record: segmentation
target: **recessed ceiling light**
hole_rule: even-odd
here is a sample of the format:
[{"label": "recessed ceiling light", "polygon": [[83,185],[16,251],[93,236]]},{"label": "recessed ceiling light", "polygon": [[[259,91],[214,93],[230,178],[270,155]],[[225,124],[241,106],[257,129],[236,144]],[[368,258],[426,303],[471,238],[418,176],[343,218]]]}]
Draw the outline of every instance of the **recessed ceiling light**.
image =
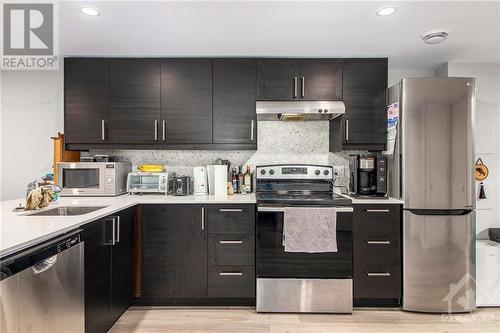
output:
[{"label": "recessed ceiling light", "polygon": [[389,16],[393,14],[397,11],[396,7],[388,6],[389,7],[384,7],[377,10],[377,12],[376,12],[378,16]]},{"label": "recessed ceiling light", "polygon": [[84,6],[79,8],[79,10],[84,14],[90,16],[99,16],[101,13],[97,8],[88,6]]},{"label": "recessed ceiling light", "polygon": [[434,29],[422,34],[421,38],[424,42],[424,43],[433,45],[438,44],[443,42],[447,39],[449,32],[448,30],[442,29]]}]

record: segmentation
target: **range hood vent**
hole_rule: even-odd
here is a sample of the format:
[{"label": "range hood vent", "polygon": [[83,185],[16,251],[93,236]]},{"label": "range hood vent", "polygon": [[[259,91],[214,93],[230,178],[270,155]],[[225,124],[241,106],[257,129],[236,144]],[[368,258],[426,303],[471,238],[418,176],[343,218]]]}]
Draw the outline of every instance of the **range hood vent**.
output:
[{"label": "range hood vent", "polygon": [[330,120],[345,113],[345,104],[341,101],[256,101],[256,112],[258,120],[271,121],[297,121]]}]

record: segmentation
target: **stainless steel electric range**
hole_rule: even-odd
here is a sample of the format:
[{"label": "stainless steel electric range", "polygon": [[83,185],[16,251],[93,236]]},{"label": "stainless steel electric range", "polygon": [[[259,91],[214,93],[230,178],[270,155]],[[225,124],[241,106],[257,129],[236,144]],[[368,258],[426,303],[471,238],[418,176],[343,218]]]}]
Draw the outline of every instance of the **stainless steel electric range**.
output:
[{"label": "stainless steel electric range", "polygon": [[[352,312],[352,211],[351,200],[333,192],[333,168],[329,166],[307,165],[266,165],[256,167],[257,223],[257,312],[301,312],[346,313]],[[282,240],[283,231],[284,209],[289,206],[298,207],[337,207],[337,252],[315,253],[285,252]]]}]

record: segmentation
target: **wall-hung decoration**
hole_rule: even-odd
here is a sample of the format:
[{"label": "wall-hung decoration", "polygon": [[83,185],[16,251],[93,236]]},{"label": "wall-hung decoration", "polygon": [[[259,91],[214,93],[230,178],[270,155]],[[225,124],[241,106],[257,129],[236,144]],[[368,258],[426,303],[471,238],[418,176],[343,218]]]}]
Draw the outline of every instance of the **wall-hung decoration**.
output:
[{"label": "wall-hung decoration", "polygon": [[489,170],[488,168],[483,162],[481,158],[478,158],[475,164],[475,179],[478,181],[483,181],[487,178],[489,174]]},{"label": "wall-hung decoration", "polygon": [[487,198],[485,193],[484,184],[483,182],[480,182],[479,197],[479,199],[485,199]]}]

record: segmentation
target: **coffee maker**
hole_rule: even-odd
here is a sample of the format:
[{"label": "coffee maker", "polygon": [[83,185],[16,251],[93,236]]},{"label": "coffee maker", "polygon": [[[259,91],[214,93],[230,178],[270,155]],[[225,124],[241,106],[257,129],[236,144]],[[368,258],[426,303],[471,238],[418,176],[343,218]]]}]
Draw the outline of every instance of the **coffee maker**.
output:
[{"label": "coffee maker", "polygon": [[375,197],[386,198],[387,190],[387,156],[380,154],[358,154],[356,155],[350,155],[349,163],[350,167],[350,193],[357,197]]}]

